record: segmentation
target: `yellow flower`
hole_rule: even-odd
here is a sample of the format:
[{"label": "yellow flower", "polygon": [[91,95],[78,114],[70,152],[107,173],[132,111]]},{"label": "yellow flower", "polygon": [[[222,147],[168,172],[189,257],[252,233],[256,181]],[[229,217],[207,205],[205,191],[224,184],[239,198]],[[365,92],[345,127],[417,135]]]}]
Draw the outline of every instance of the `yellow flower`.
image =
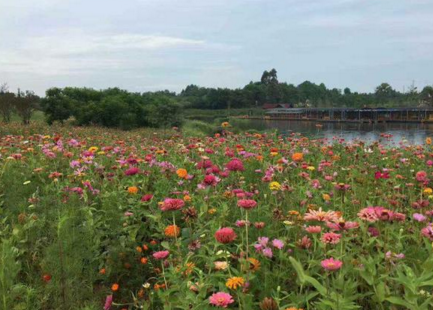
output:
[{"label": "yellow flower", "polygon": [[427,137],[425,140],[425,143],[429,145],[432,144],[432,138],[431,137]]},{"label": "yellow flower", "polygon": [[433,192],[432,188],[425,188],[423,192],[425,192],[423,193],[429,195],[433,193]]},{"label": "yellow flower", "polygon": [[217,212],[218,211],[214,208],[210,209],[208,211],[209,214],[213,214]]},{"label": "yellow flower", "polygon": [[257,259],[253,258],[248,258],[249,266],[249,271],[250,269],[253,273],[254,272],[260,269],[260,263]]},{"label": "yellow flower", "polygon": [[313,166],[308,166],[307,169],[311,171],[314,171],[315,169],[315,167]]},{"label": "yellow flower", "polygon": [[97,151],[98,151],[98,147],[94,146],[93,146],[89,148],[88,151],[94,153]]},{"label": "yellow flower", "polygon": [[229,122],[223,122],[221,125],[221,127],[225,128],[230,126]]},{"label": "yellow flower", "polygon": [[226,283],[226,287],[229,287],[227,288],[235,290],[239,287],[242,287],[244,285],[245,281],[242,277],[232,277],[228,279]]},{"label": "yellow flower", "polygon": [[273,183],[272,181],[269,185],[270,190],[276,191],[280,190],[281,187],[280,183],[279,183],[275,181]]}]

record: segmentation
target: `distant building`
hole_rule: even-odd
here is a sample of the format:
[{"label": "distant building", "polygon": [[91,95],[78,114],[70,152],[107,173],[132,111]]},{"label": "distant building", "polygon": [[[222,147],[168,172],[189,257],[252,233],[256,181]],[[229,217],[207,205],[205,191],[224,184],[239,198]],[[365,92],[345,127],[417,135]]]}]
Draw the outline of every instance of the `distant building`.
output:
[{"label": "distant building", "polygon": [[265,103],[262,108],[265,110],[267,110],[281,108],[287,109],[288,108],[293,108],[293,106],[292,104],[284,103],[270,104],[272,103]]}]

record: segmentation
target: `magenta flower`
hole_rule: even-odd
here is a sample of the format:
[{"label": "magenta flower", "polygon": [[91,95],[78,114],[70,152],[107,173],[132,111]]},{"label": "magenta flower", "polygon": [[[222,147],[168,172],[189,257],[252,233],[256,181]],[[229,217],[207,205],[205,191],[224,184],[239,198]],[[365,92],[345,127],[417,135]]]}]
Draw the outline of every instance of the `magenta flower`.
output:
[{"label": "magenta flower", "polygon": [[168,257],[170,253],[168,252],[170,251],[159,251],[154,253],[153,252],[153,257],[158,260],[162,260]]},{"label": "magenta flower", "polygon": [[131,176],[135,175],[139,173],[139,169],[136,167],[132,167],[130,168],[125,171],[125,175],[127,176]]},{"label": "magenta flower", "polygon": [[112,295],[108,295],[106,298],[105,304],[104,306],[104,310],[108,310],[110,309],[112,305],[113,297]]},{"label": "magenta flower", "polygon": [[257,206],[257,202],[255,200],[247,199],[242,199],[238,201],[237,205],[242,208],[248,210],[255,208]]}]

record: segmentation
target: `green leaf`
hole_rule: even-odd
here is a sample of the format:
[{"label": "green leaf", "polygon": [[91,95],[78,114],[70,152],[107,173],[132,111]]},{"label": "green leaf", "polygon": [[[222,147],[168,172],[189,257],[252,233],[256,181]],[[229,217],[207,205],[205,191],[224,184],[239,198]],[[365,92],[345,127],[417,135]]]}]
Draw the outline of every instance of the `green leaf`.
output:
[{"label": "green leaf", "polygon": [[300,263],[292,257],[289,257],[289,259],[298,275],[299,279],[302,285],[303,284],[304,284],[306,280],[306,276],[304,271]]},{"label": "green leaf", "polygon": [[387,298],[386,299],[386,300],[393,304],[397,305],[404,306],[410,309],[413,309],[412,305],[401,298],[399,297],[392,296]]}]

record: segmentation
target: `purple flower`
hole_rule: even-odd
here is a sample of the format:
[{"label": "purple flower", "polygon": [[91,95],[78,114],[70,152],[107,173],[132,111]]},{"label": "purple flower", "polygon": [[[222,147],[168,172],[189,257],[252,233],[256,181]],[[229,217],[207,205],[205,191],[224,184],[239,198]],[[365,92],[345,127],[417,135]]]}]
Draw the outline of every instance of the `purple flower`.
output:
[{"label": "purple flower", "polygon": [[419,222],[422,222],[426,220],[426,217],[423,215],[418,213],[414,213],[413,215],[413,219]]}]

